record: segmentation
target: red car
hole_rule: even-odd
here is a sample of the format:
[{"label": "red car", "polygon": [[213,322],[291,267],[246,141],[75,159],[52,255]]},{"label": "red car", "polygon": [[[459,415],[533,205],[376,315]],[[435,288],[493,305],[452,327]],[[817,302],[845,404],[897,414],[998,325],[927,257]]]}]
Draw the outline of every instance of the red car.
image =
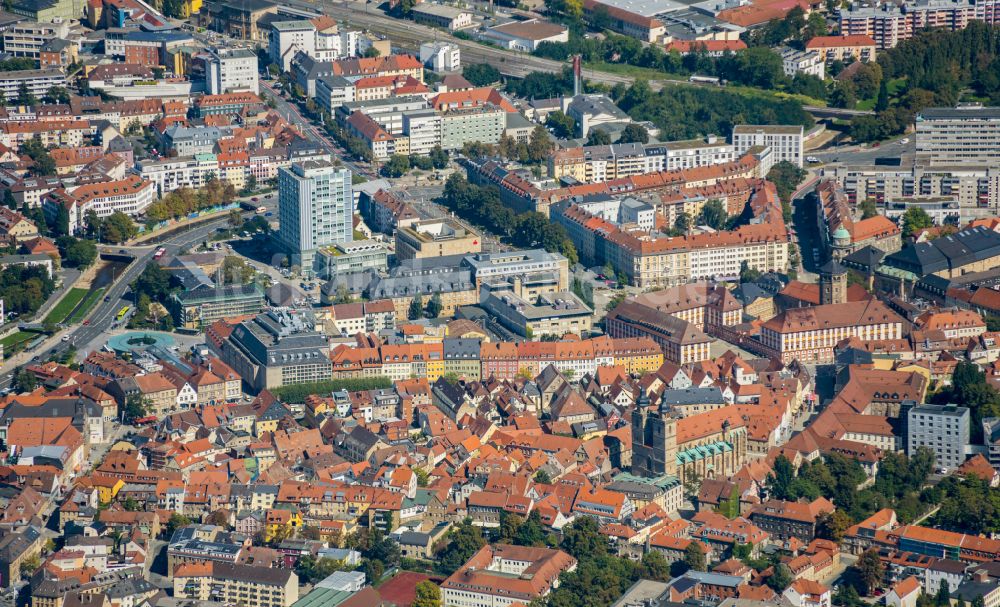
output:
[{"label": "red car", "polygon": [[85,319],[82,324],[85,325],[85,326],[90,324],[90,320],[89,319]]}]

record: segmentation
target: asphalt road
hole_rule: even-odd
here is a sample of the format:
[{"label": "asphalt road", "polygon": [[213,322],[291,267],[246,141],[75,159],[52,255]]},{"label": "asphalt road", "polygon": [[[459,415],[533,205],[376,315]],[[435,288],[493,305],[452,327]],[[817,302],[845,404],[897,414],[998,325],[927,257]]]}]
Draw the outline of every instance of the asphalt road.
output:
[{"label": "asphalt road", "polygon": [[311,141],[320,145],[335,158],[340,160],[353,173],[373,179],[377,177],[372,170],[348,159],[349,155],[319,127],[301,113],[298,107],[293,103],[287,101],[273,85],[271,81],[261,79],[260,84],[270,95],[275,102],[277,111],[287,120],[294,125]]},{"label": "asphalt road", "polygon": [[915,154],[915,142],[912,136],[883,143],[877,147],[852,145],[835,147],[811,152],[807,155],[816,157],[828,165],[873,165],[877,159],[889,159],[893,161],[902,158],[904,167]]},{"label": "asphalt road", "polygon": [[[523,77],[532,72],[558,73],[570,63],[545,59],[525,53],[487,46],[474,41],[457,38],[442,30],[408,21],[392,18],[376,7],[377,2],[368,3],[364,0],[285,0],[287,5],[297,9],[320,12],[351,25],[364,28],[388,36],[394,46],[417,54],[422,43],[430,41],[445,40],[460,47],[463,64],[484,63],[494,66],[506,76]],[[587,80],[612,86],[619,83],[629,86],[635,81],[634,77],[583,68],[582,75]],[[653,92],[669,86],[701,86],[715,88],[713,84],[697,83],[681,80],[662,79],[647,81]],[[827,116],[846,117],[873,112],[805,106],[806,111],[814,111]]]},{"label": "asphalt road", "polygon": [[[206,239],[210,233],[226,223],[229,214],[224,214],[218,218],[206,221],[181,232],[166,236],[161,240],[155,239],[142,248],[131,250],[138,253],[134,261],[107,291],[104,299],[98,303],[85,320],[86,324],[81,324],[70,332],[62,334],[71,336],[68,342],[57,341],[54,347],[50,345],[55,338],[51,338],[44,348],[38,348],[36,357],[40,360],[46,359],[53,353],[61,353],[74,344],[86,344],[96,339],[110,328],[118,311],[125,305],[134,305],[131,300],[125,298],[125,292],[152,259],[156,249],[161,246],[166,249],[167,254],[175,254],[180,251]],[[9,387],[13,376],[14,368],[8,363],[4,368],[4,373],[0,377],[0,388]],[[104,249],[117,251],[118,247],[107,247]]]}]

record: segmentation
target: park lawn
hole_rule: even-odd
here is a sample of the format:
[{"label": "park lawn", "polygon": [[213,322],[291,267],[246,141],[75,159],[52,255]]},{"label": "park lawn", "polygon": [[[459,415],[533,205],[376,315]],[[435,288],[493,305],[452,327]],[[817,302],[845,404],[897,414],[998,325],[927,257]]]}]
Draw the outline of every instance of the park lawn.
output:
[{"label": "park lawn", "polygon": [[99,288],[92,291],[89,291],[88,294],[80,306],[79,306],[68,320],[71,323],[75,323],[80,322],[100,299],[102,297],[105,290],[104,288]]},{"label": "park lawn", "polygon": [[[890,99],[896,96],[904,88],[906,79],[904,78],[897,78],[889,81],[887,85],[887,89]],[[873,110],[877,101],[877,95],[874,97],[858,101],[855,109],[868,111],[869,110]]]},{"label": "park lawn", "polygon": [[637,78],[642,78],[648,80],[670,80],[687,81],[686,77],[680,75],[667,73],[657,69],[623,64],[600,62],[585,62],[584,67],[598,71]]},{"label": "park lawn", "polygon": [[64,321],[87,295],[90,290],[79,288],[71,288],[53,308],[45,318],[43,323],[59,323]]},{"label": "park lawn", "polygon": [[40,333],[23,331],[19,331],[0,339],[0,344],[3,345],[5,357],[9,357],[13,352],[15,346],[31,340],[40,335]]}]

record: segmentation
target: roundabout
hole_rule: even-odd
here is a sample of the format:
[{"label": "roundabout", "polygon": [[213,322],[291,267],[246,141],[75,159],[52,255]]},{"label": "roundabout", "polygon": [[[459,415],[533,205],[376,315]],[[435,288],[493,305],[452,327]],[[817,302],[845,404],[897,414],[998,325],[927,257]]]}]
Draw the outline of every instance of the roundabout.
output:
[{"label": "roundabout", "polygon": [[147,331],[133,331],[109,338],[106,345],[117,354],[140,352],[154,346],[164,349],[169,349],[174,345],[175,341],[173,337],[167,333]]}]

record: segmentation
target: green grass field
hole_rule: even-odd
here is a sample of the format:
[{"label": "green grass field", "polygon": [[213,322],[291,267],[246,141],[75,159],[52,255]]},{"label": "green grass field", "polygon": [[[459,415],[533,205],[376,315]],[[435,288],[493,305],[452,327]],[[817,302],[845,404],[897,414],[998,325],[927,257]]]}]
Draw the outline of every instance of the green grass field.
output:
[{"label": "green grass field", "polygon": [[15,348],[16,346],[29,341],[39,336],[41,334],[34,332],[19,331],[0,339],[0,344],[2,344],[4,349],[4,356],[8,357],[15,352]]},{"label": "green grass field", "polygon": [[92,291],[88,291],[87,295],[80,306],[79,305],[68,321],[71,323],[77,323],[83,320],[83,319],[100,299],[103,295],[105,290],[104,288],[99,288]]},{"label": "green grass field", "polygon": [[77,306],[87,295],[90,290],[79,288],[71,288],[53,308],[45,318],[43,322],[60,323],[67,319]]},{"label": "green grass field", "polygon": [[[887,90],[891,99],[901,91],[905,84],[905,78],[891,79],[887,84]],[[856,105],[856,109],[861,110],[873,110],[877,101],[877,96],[872,98],[858,101]]]}]

